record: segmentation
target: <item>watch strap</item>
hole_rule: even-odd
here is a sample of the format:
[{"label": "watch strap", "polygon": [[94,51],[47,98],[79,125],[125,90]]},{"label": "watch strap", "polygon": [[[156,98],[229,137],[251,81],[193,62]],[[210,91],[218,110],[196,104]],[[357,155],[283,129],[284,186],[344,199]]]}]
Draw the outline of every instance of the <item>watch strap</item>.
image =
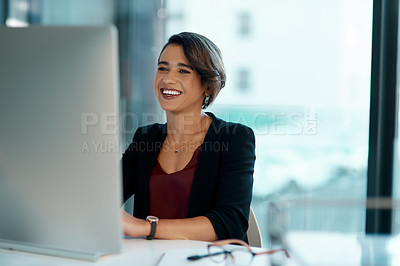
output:
[{"label": "watch strap", "polygon": [[156,227],[157,223],[155,222],[150,222],[151,228],[150,234],[146,237],[148,240],[152,240],[154,237],[156,231]]}]

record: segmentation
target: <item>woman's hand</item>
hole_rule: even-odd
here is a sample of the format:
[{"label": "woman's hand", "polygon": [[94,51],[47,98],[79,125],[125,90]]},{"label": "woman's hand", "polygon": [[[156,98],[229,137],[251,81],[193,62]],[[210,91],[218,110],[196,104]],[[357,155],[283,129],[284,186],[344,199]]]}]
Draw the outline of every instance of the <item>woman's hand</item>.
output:
[{"label": "woman's hand", "polygon": [[128,213],[122,210],[122,223],[125,236],[126,235],[136,237],[141,236],[145,236],[149,235],[150,231],[151,228],[150,223],[145,220],[136,218],[131,215]]}]

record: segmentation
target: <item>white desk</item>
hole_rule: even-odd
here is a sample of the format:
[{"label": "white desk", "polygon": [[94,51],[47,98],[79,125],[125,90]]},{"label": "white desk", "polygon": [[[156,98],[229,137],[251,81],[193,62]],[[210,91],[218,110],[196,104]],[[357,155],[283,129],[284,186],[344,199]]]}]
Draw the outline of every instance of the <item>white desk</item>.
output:
[{"label": "white desk", "polygon": [[[311,265],[322,266],[327,265],[338,266],[342,265],[346,266],[391,265],[400,265],[400,236],[360,236],[349,234],[318,232],[295,232],[288,234],[287,239],[292,258],[285,260],[285,266]],[[206,253],[207,242],[184,240],[147,240],[143,238],[124,239],[124,253],[103,257],[96,262],[88,262],[62,258],[5,250],[0,249],[0,266],[7,266],[93,266],[132,266],[136,265],[151,266],[173,266],[186,265],[190,266],[213,265],[208,258],[193,262],[186,260],[187,256],[192,255]],[[256,256],[252,265],[269,265],[269,255]],[[224,262],[218,265],[225,265]]]},{"label": "white desk", "polygon": [[[187,261],[186,256],[204,253],[207,253],[207,246],[208,242],[185,240],[147,240],[143,238],[124,239],[124,249],[123,253],[115,255],[102,257],[96,262],[89,262],[49,256],[5,250],[0,249],[0,265],[3,266],[79,266],[85,265],[111,266],[132,266],[137,265],[142,266],[169,265],[173,266],[184,265],[194,266],[205,265],[213,265],[208,259],[203,259],[195,262]],[[268,255],[261,255],[256,257],[252,265],[261,265],[265,266],[269,265],[268,260]],[[215,265],[226,265],[224,263]],[[166,251],[167,253],[163,255]]]},{"label": "white desk", "polygon": [[379,266],[400,265],[400,236],[387,236],[383,235],[377,236],[359,236],[354,234],[350,234],[326,232],[292,232],[287,235],[286,239],[289,251],[292,257],[288,262],[287,266],[303,265],[316,266],[370,266]]}]

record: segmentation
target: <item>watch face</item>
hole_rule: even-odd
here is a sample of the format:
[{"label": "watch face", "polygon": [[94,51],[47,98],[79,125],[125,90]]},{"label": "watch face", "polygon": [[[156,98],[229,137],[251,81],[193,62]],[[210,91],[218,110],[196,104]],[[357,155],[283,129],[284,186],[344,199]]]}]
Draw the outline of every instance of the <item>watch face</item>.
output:
[{"label": "watch face", "polygon": [[154,216],[147,216],[146,220],[148,220],[150,222],[156,222],[156,224],[159,220],[159,218]]}]

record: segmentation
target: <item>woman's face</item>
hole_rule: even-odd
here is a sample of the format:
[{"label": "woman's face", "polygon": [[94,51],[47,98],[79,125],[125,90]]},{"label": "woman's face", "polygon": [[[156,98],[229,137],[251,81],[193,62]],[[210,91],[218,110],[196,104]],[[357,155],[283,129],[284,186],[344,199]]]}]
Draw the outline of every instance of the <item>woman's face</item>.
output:
[{"label": "woman's face", "polygon": [[181,45],[171,44],[165,48],[160,57],[154,83],[155,92],[161,106],[165,111],[191,113],[201,111],[205,91],[204,87],[201,83],[200,75],[195,71],[193,66],[189,65]]}]

